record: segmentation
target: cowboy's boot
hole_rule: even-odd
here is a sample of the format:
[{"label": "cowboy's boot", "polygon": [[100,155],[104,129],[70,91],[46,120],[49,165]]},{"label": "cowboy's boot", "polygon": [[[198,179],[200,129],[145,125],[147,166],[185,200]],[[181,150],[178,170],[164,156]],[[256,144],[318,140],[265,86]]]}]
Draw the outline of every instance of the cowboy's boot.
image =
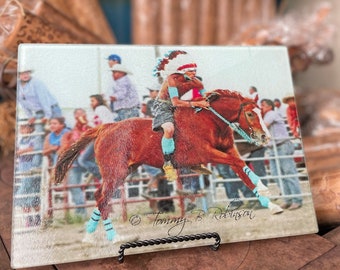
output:
[{"label": "cowboy's boot", "polygon": [[177,171],[174,167],[171,160],[173,155],[174,154],[167,154],[169,155],[164,155],[164,158],[165,162],[163,166],[164,174],[165,172],[165,177],[166,177],[168,181],[174,181],[178,179],[178,175]]}]

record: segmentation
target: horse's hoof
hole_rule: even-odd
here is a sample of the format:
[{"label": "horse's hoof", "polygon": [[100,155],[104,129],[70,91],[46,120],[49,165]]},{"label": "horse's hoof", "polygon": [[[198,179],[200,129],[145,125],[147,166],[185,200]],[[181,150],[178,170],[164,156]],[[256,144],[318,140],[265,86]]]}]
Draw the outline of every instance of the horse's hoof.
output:
[{"label": "horse's hoof", "polygon": [[82,243],[85,244],[90,245],[94,245],[96,242],[94,235],[89,233],[86,233],[83,239],[82,238]]},{"label": "horse's hoof", "polygon": [[273,214],[278,214],[283,213],[284,210],[279,206],[275,204],[270,202],[268,205],[268,207],[271,213],[271,214],[275,215]]},{"label": "horse's hoof", "polygon": [[113,240],[116,236],[117,234],[115,230],[111,230],[106,232],[107,240],[112,241],[113,241]]},{"label": "horse's hoof", "polygon": [[126,238],[118,235],[116,235],[113,240],[112,242],[116,244],[117,243],[129,242],[130,241],[126,241]]},{"label": "horse's hoof", "polygon": [[117,233],[116,232],[114,228],[113,229],[112,221],[109,219],[105,219],[107,220],[103,220],[104,227],[106,232],[107,240],[112,241],[115,237]]}]

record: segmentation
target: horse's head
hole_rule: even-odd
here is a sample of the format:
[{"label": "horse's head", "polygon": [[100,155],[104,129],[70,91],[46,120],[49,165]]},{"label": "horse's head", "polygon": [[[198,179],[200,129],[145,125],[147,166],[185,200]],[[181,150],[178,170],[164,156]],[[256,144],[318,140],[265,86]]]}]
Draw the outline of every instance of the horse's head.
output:
[{"label": "horse's head", "polygon": [[267,143],[270,138],[270,134],[264,122],[262,117],[260,108],[256,104],[256,103],[252,101],[241,103],[241,105],[239,113],[238,122],[243,130],[253,139],[259,144],[263,145]]},{"label": "horse's head", "polygon": [[226,90],[215,90],[208,95],[207,99],[210,103],[212,108],[216,107],[215,114],[219,114],[219,118],[226,122],[230,122],[243,130],[256,144],[262,145],[267,143],[270,137],[270,134],[263,120],[260,109],[255,102],[251,99],[243,97],[239,92]]}]

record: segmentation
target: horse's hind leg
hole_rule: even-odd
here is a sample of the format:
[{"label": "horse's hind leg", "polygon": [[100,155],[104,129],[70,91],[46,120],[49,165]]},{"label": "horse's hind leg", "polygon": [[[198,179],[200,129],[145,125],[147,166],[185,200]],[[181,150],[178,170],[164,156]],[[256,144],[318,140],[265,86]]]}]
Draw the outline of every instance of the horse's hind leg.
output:
[{"label": "horse's hind leg", "polygon": [[113,194],[113,191],[106,188],[103,193],[101,198],[98,201],[98,208],[100,211],[102,215],[103,222],[105,231],[106,231],[106,235],[108,240],[111,241],[115,238],[116,234],[116,232],[113,226],[112,221],[108,216],[110,209],[109,201],[110,201]]},{"label": "horse's hind leg", "polygon": [[[105,198],[110,198],[110,193],[105,195],[109,197],[104,197],[104,201],[102,192],[103,188],[103,184],[101,184],[101,185],[97,190],[95,193],[95,197],[97,201],[97,202],[101,201],[100,205],[98,202],[98,208],[94,209],[91,216],[89,221],[87,223],[86,227],[86,231],[89,233],[94,233],[97,228],[100,219],[102,216],[105,230],[107,235],[107,240],[112,241],[113,240],[116,234],[116,232],[113,227],[112,222],[108,217],[109,210],[110,206],[109,207],[108,201],[105,200]],[[112,196],[113,191],[111,195]]]},{"label": "horse's hind leg", "polygon": [[[98,209],[94,209],[94,210],[89,221],[88,222],[86,227],[86,231],[89,233],[93,233],[96,229],[98,225],[98,223],[101,217],[101,214],[99,210]],[[107,218],[103,220],[104,227],[106,232],[107,238],[110,241],[112,241],[116,235],[116,232],[113,227],[112,221],[108,218]]]},{"label": "horse's hind leg", "polygon": [[91,216],[89,221],[87,222],[86,227],[86,231],[89,233],[93,233],[96,229],[101,216],[100,211],[98,209],[94,209]]},{"label": "horse's hind leg", "polygon": [[115,238],[116,234],[117,234],[115,228],[114,230],[113,225],[111,219],[107,218],[108,219],[103,220],[104,228],[106,232],[107,240],[111,241]]},{"label": "horse's hind leg", "polygon": [[[86,231],[89,233],[93,233],[96,229],[98,225],[98,223],[101,217],[101,213],[100,212],[98,208],[94,209],[89,220],[86,225]],[[96,197],[101,193],[102,185],[96,190],[95,194],[95,198]]]},{"label": "horse's hind leg", "polygon": [[112,185],[112,183],[107,184],[103,177],[103,182],[99,189],[96,191],[95,196],[97,203],[99,213],[100,212],[103,222],[104,228],[106,232],[107,240],[111,241],[115,238],[116,234],[116,232],[114,228],[113,227],[112,221],[108,217],[110,211],[110,207],[109,203],[113,194],[113,192],[115,189]]}]

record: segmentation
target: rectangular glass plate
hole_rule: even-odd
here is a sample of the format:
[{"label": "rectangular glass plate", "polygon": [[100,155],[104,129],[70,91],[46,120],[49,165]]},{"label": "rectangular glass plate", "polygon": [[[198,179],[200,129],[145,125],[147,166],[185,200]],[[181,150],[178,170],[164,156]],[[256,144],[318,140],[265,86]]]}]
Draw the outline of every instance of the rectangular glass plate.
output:
[{"label": "rectangular glass plate", "polygon": [[[314,233],[318,230],[311,194],[301,139],[292,136],[286,140],[293,143],[295,151],[284,158],[293,159],[297,174],[289,175],[293,180],[288,180],[281,173],[277,176],[271,174],[269,161],[274,160],[280,168],[282,158],[269,156],[270,147],[258,155],[249,155],[260,149],[246,142],[246,138],[235,136],[237,146],[248,167],[257,172],[257,163],[264,165],[265,171],[260,177],[268,186],[270,202],[278,206],[296,197],[302,198],[302,207],[295,210],[285,210],[279,214],[272,214],[271,210],[260,205],[256,197],[244,190],[245,186],[237,176],[226,177],[217,167],[217,160],[205,160],[212,151],[207,145],[214,140],[201,133],[201,128],[211,123],[218,123],[219,131],[212,134],[217,137],[229,128],[228,123],[241,119],[223,117],[237,104],[238,117],[248,117],[239,102],[226,103],[219,115],[210,110],[194,111],[188,104],[186,112],[191,115],[188,121],[175,123],[175,139],[190,133],[193,140],[175,147],[178,171],[181,176],[178,180],[170,182],[156,176],[156,181],[150,181],[150,170],[144,166],[137,166],[137,171],[127,177],[124,184],[119,187],[120,192],[108,196],[109,206],[108,217],[112,222],[115,233],[108,236],[100,219],[96,230],[90,220],[96,205],[94,196],[95,188],[103,181],[92,177],[86,170],[81,170],[76,180],[65,179],[59,185],[54,185],[54,164],[43,152],[42,142],[49,134],[52,122],[42,125],[40,108],[48,104],[34,104],[30,111],[24,108],[30,100],[29,94],[33,89],[18,90],[17,123],[17,150],[15,161],[12,242],[12,267],[17,268],[70,262],[117,256],[121,244],[133,241],[215,232],[221,236],[221,243],[237,242]],[[160,148],[160,132],[151,132],[151,119],[144,116],[142,110],[149,100],[149,88],[153,88],[158,78],[152,76],[158,59],[173,50],[182,50],[189,54],[197,66],[197,74],[208,93],[217,89],[237,91],[244,97],[249,97],[249,86],[256,86],[260,99],[282,100],[287,94],[294,92],[286,47],[169,46],[74,45],[21,44],[19,48],[18,69],[30,69],[32,78],[41,81],[55,98],[62,111],[66,127],[72,129],[75,124],[73,112],[77,108],[84,108],[89,124],[94,126],[94,112],[90,105],[90,95],[101,94],[106,100],[113,85],[112,72],[108,65],[108,55],[115,54],[121,56],[123,68],[129,71],[128,76],[137,90],[139,101],[139,116],[149,123],[145,126],[137,124],[138,120],[120,122],[117,128],[109,133],[102,131],[98,137],[106,136],[101,149],[96,151],[97,161],[101,160],[101,166],[113,174],[125,169],[126,155],[137,154],[138,150],[130,151],[131,144],[141,151],[140,163],[149,152],[142,149],[151,142],[156,150],[151,153],[151,165],[156,164],[161,167],[163,158]],[[213,244],[213,239],[208,239],[142,247],[127,250],[126,254],[140,253]],[[194,154],[198,166],[202,163],[213,173],[209,175],[196,174],[186,162],[192,160]],[[302,192],[297,196],[282,188],[283,181],[298,181]],[[30,118],[37,116],[33,131],[24,130]],[[170,71],[188,63],[179,61],[173,67],[167,66]],[[118,150],[104,157],[103,152],[113,147]],[[84,205],[76,205],[78,194],[81,194]],[[30,147],[32,143],[34,149],[24,155],[22,150]],[[211,107],[221,101],[211,99]],[[224,96],[229,91],[221,91],[218,96]],[[145,139],[144,132],[154,134]],[[252,176],[250,182],[256,182],[256,177]],[[88,223],[94,231],[89,233]],[[230,131],[227,140],[233,139]],[[234,156],[233,163],[240,158]],[[216,130],[214,125],[209,131]]]}]

